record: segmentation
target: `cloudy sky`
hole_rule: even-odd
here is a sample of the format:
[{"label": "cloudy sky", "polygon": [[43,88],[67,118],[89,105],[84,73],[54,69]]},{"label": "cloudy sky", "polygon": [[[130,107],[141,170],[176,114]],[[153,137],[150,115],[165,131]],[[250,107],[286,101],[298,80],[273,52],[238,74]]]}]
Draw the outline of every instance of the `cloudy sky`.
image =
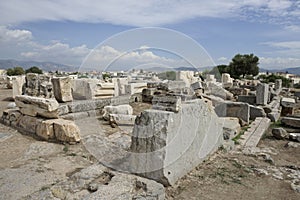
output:
[{"label": "cloudy sky", "polygon": [[[300,67],[300,1],[296,0],[187,0],[155,0],[151,1],[141,0],[129,0],[125,1],[117,0],[87,0],[83,1],[77,0],[12,0],[8,1],[0,1],[0,59],[8,59],[46,61],[51,61],[64,64],[79,66],[89,57],[99,65],[103,65],[112,62],[117,58],[121,58],[119,62],[123,64],[145,65],[153,63],[164,65],[183,66],[187,63],[181,58],[186,57],[197,60],[197,56],[203,60],[202,64],[196,63],[202,66],[213,64],[228,64],[233,56],[238,53],[253,53],[260,57],[260,67],[270,68]],[[144,27],[161,27],[163,31],[162,35],[173,29],[176,36],[181,34],[182,38],[177,40],[176,37],[156,37],[151,39],[170,44],[156,44],[154,49],[150,41],[137,39],[141,37],[148,38],[153,35],[152,31],[143,34],[120,37],[121,32]],[[203,50],[193,49],[191,42],[197,43]],[[135,46],[131,46],[135,38],[139,41]],[[97,59],[92,56],[97,51]],[[113,37],[119,38],[114,42]],[[210,62],[203,61],[211,58]]]}]

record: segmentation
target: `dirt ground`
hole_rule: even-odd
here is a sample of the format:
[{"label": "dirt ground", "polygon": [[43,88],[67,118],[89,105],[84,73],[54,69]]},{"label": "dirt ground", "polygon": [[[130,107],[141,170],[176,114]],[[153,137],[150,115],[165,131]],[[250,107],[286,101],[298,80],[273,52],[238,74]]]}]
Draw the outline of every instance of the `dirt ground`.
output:
[{"label": "dirt ground", "polygon": [[[287,141],[273,139],[270,135],[270,129],[267,136],[262,139],[258,146],[257,151],[250,153],[244,153],[240,151],[233,151],[227,152],[221,149],[207,160],[177,182],[175,186],[166,188],[166,198],[179,200],[184,199],[206,199],[210,200],[219,199],[229,200],[242,199],[248,200],[259,199],[271,199],[294,200],[300,199],[300,192],[298,193],[292,189],[292,184],[294,180],[300,180],[300,147],[286,147]],[[67,179],[71,174],[96,162],[96,161],[82,144],[74,145],[67,145],[50,143],[36,140],[30,136],[23,135],[17,131],[1,124],[0,125],[0,199],[21,199],[25,196],[61,181]],[[11,95],[12,90],[0,89],[0,112],[2,112],[10,101],[2,101]],[[139,104],[133,103],[135,115],[145,109],[150,108],[148,104]]]}]

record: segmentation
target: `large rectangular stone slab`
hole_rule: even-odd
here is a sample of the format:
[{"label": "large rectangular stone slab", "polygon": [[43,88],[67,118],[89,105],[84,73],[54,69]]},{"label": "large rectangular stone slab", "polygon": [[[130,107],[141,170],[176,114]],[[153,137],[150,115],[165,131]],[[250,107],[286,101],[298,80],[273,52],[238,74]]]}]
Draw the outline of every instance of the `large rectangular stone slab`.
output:
[{"label": "large rectangular stone slab", "polygon": [[130,169],[133,173],[137,173],[150,179],[153,179],[165,185],[173,185],[176,181],[202,162],[207,156],[215,151],[223,143],[222,125],[212,107],[203,100],[197,99],[182,104],[182,109],[177,113],[158,110],[147,110],[142,112],[141,116],[137,117],[132,136],[132,141],[131,150],[133,153],[130,162]]},{"label": "large rectangular stone slab", "polygon": [[215,109],[216,113],[219,117],[236,117],[248,124],[249,123],[250,115],[250,109],[249,104],[240,102],[237,102],[225,101],[221,103],[217,105],[216,105]]},{"label": "large rectangular stone slab", "polygon": [[289,126],[297,128],[300,128],[300,118],[286,117],[282,117],[281,120],[282,123]]},{"label": "large rectangular stone slab", "polygon": [[261,105],[266,105],[268,103],[269,95],[269,85],[265,83],[261,83],[257,85],[256,94],[256,104]]},{"label": "large rectangular stone slab", "polygon": [[60,77],[58,78],[52,78],[51,83],[52,81],[53,86],[53,90],[54,94],[55,97],[58,102],[66,102],[71,101],[73,100],[72,93],[72,79],[68,77]]},{"label": "large rectangular stone slab", "polygon": [[21,113],[31,116],[41,116],[47,118],[58,118],[58,109],[59,105],[57,101],[54,99],[49,99],[37,97],[28,96],[24,95],[19,95],[15,97],[15,101],[16,105],[20,108]]},{"label": "large rectangular stone slab", "polygon": [[163,110],[167,111],[178,112],[181,108],[181,97],[177,96],[154,96],[152,100],[153,107],[151,108],[158,110]]}]

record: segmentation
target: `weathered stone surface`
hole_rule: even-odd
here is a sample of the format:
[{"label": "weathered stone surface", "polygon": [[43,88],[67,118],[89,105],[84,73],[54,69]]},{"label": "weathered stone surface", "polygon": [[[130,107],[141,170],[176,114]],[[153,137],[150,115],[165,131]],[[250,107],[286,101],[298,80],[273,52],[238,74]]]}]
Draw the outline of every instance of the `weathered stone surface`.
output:
[{"label": "weathered stone surface", "polygon": [[228,117],[225,117],[221,118],[221,121],[224,120],[223,130],[223,134],[224,140],[228,140],[233,138],[240,132],[241,128],[240,123],[239,125],[239,120],[238,118]]},{"label": "weathered stone surface", "polygon": [[26,85],[25,94],[30,96],[34,96],[46,98],[50,98],[53,97],[53,90],[52,85],[50,81],[50,76],[45,75],[43,74],[27,73],[26,76]]},{"label": "weathered stone surface", "polygon": [[64,115],[69,113],[69,108],[67,104],[63,105],[59,105],[58,110],[58,115]]},{"label": "weathered stone surface", "polygon": [[289,133],[289,138],[294,141],[300,142],[300,133]]},{"label": "weathered stone surface", "polygon": [[283,116],[292,115],[294,114],[294,110],[296,106],[296,102],[295,99],[291,98],[289,98],[283,97],[281,100],[281,104],[282,108],[281,115]]},{"label": "weathered stone surface", "polygon": [[85,112],[70,113],[65,115],[61,115],[60,118],[68,120],[72,120],[72,121],[81,119],[89,117],[89,115],[87,111],[83,111]]},{"label": "weathered stone surface", "polygon": [[280,127],[281,128],[273,128],[272,131],[272,135],[277,139],[284,139],[288,136],[288,132],[284,129]]},{"label": "weathered stone surface", "polygon": [[273,111],[267,114],[268,118],[273,122],[275,122],[279,120],[280,116],[280,111],[275,111],[277,110]]},{"label": "weathered stone surface", "polygon": [[8,104],[6,108],[9,109],[14,109],[18,107],[16,106],[15,102],[12,102],[8,103]]},{"label": "weathered stone surface", "polygon": [[247,104],[255,105],[256,103],[256,96],[252,95],[239,95],[238,98],[238,100],[236,101],[240,102],[249,103]]},{"label": "weathered stone surface", "polygon": [[250,120],[255,120],[256,117],[266,117],[266,114],[263,108],[250,105]]},{"label": "weathered stone surface", "polygon": [[[53,194],[52,198],[67,199],[76,199],[95,200],[102,199],[100,200],[123,199],[152,199],[161,200],[165,199],[165,191],[164,186],[154,181],[133,175],[118,173],[120,172],[111,171],[105,167],[99,164],[94,164],[72,175],[67,181],[61,182],[50,188],[51,193]],[[90,191],[89,193],[87,189]]]},{"label": "weathered stone surface", "polygon": [[[86,100],[82,101],[75,101],[71,103],[68,104],[70,114],[71,113],[83,112],[86,111],[95,110],[97,106],[97,102],[94,100]],[[109,102],[106,103],[109,104]]]},{"label": "weathered stone surface", "polygon": [[261,83],[257,85],[256,94],[256,104],[261,105],[266,105],[268,103],[269,93],[269,85],[265,83]]},{"label": "weathered stone surface", "polygon": [[95,86],[94,86],[95,84],[89,82],[89,80],[85,79],[76,79],[71,82],[73,82],[72,89],[72,97],[76,100],[89,100],[93,98],[93,90]]},{"label": "weathered stone surface", "polygon": [[178,96],[154,96],[152,100],[153,107],[152,108],[152,109],[168,111],[177,112],[181,109],[181,98]]},{"label": "weathered stone surface", "polygon": [[176,74],[176,80],[181,80],[185,82],[186,86],[186,87],[190,87],[191,84],[196,82],[199,81],[199,77],[196,77],[194,76],[195,72],[193,71],[177,71]]},{"label": "weathered stone surface", "polygon": [[223,73],[221,79],[222,84],[224,88],[229,88],[233,86],[233,79],[229,76],[231,75],[227,73]]},{"label": "weathered stone surface", "polygon": [[203,89],[202,83],[198,81],[199,82],[196,82],[192,84],[191,83],[191,87],[193,90],[202,89]]},{"label": "weathered stone surface", "polygon": [[136,153],[131,156],[130,171],[140,174],[148,178],[156,180],[166,185],[174,184],[179,178],[183,176],[211,154],[221,145],[223,141],[222,126],[212,107],[205,103],[204,100],[197,99],[183,103],[182,108],[178,113],[156,110],[147,110],[142,112],[141,116],[137,117],[132,136],[132,140],[131,151]]},{"label": "weathered stone surface", "polygon": [[210,100],[212,102],[213,106],[216,106],[225,102],[224,99],[221,98],[213,95],[208,95],[202,94],[201,96],[206,99]]},{"label": "weathered stone surface", "polygon": [[38,115],[47,118],[58,118],[58,109],[59,105],[57,101],[54,99],[48,99],[37,97],[33,97],[24,95],[20,95],[15,97],[15,100],[16,104],[20,109],[21,113],[31,116],[36,116]]},{"label": "weathered stone surface", "polygon": [[209,93],[215,96],[220,97],[225,100],[231,100],[233,98],[233,94],[226,90],[220,86],[219,87],[216,83],[210,82],[208,84],[208,90],[211,92]]},{"label": "weathered stone surface", "polygon": [[143,89],[142,94],[142,101],[144,102],[151,103],[154,95],[157,90],[156,88],[146,88],[148,89]]},{"label": "weathered stone surface", "polygon": [[286,125],[297,128],[300,128],[300,118],[287,117],[283,117],[282,119],[281,117],[281,122]]},{"label": "weathered stone surface", "polygon": [[270,119],[266,118],[256,118],[254,122],[252,122],[250,126],[241,138],[241,145],[245,147],[246,149],[248,148],[252,149],[250,148],[256,147],[260,140],[263,135],[270,125]]},{"label": "weathered stone surface", "polygon": [[43,120],[35,117],[24,115],[23,114],[20,118],[20,119],[17,123],[17,128],[19,128],[22,130],[20,131],[26,133],[35,134],[36,132],[36,128],[38,124]]},{"label": "weathered stone surface", "polygon": [[55,137],[58,141],[65,142],[73,143],[74,142],[79,142],[81,139],[80,135],[80,131],[79,129],[74,122],[68,120],[60,119],[54,119],[56,120],[52,120],[54,125],[54,131]]},{"label": "weathered stone surface", "polygon": [[117,106],[105,106],[103,110],[103,117],[105,120],[109,120],[109,115],[112,114],[117,114],[132,115],[133,111],[132,107],[129,105],[119,105]]},{"label": "weathered stone surface", "polygon": [[23,93],[23,87],[26,81],[25,78],[26,77],[22,75],[20,76],[15,76],[12,78],[13,92],[13,98],[18,95],[22,95]]},{"label": "weathered stone surface", "polygon": [[51,83],[52,81],[53,87],[54,95],[57,101],[60,102],[66,102],[71,101],[73,100],[72,93],[72,82],[71,78],[67,77],[60,77],[58,78],[52,78]]},{"label": "weathered stone surface", "polygon": [[250,108],[249,104],[240,102],[238,102],[224,101],[224,102],[220,104],[215,107],[216,114],[220,117],[236,117],[248,124],[249,123],[250,113]]},{"label": "weathered stone surface", "polygon": [[168,91],[181,90],[187,87],[186,86],[186,85],[184,81],[167,81],[169,82],[164,82],[160,83],[159,88],[160,89]]},{"label": "weathered stone surface", "polygon": [[275,82],[275,88],[276,92],[280,92],[282,89],[282,79],[276,79]]},{"label": "weathered stone surface", "polygon": [[109,120],[110,124],[123,125],[134,125],[136,117],[136,115],[132,115],[116,114],[110,114],[109,116]]},{"label": "weathered stone surface", "polygon": [[45,140],[53,139],[55,138],[54,129],[53,122],[54,124],[55,120],[45,120],[37,124],[36,130],[36,134],[40,137]]}]

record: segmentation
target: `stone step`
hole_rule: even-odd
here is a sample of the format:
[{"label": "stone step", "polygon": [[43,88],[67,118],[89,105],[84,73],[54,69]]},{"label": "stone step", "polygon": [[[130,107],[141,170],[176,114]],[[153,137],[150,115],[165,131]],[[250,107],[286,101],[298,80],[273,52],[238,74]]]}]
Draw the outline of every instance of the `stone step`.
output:
[{"label": "stone step", "polygon": [[265,117],[263,118],[256,118],[256,119],[251,125],[251,129],[245,132],[245,133],[243,136],[244,140],[241,140],[241,146],[245,147],[246,148],[256,147],[260,140],[263,135],[268,128],[270,124],[270,119],[269,119]]}]

